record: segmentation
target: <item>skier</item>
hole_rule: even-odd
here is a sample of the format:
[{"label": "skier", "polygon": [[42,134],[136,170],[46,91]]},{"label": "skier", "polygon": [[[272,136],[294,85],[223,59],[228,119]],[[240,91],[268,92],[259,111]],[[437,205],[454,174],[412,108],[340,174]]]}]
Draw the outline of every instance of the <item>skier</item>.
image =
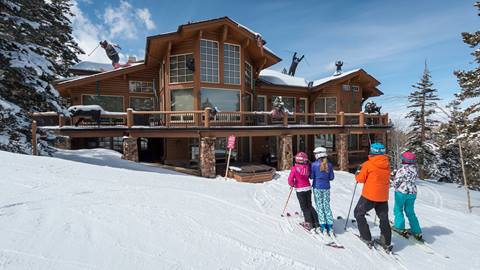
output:
[{"label": "skier", "polygon": [[[372,246],[375,242],[379,244],[386,250],[391,250],[391,229],[389,224],[388,211],[389,182],[390,172],[390,167],[388,158],[385,154],[385,148],[383,144],[379,143],[373,143],[370,147],[370,154],[367,161],[362,164],[360,169],[356,175],[356,182],[364,184],[361,196],[355,208],[354,212],[361,238],[367,245]],[[374,208],[376,213],[380,220],[380,226],[381,234],[380,239],[372,240],[371,233],[365,217],[366,213]]]},{"label": "skier", "polygon": [[312,184],[318,217],[319,220],[321,233],[327,236],[334,236],[333,227],[333,217],[330,205],[330,183],[334,178],[333,168],[332,164],[327,161],[327,150],[323,147],[316,147],[313,152],[317,161],[311,164],[311,177],[313,180]]},{"label": "skier", "polygon": [[392,230],[406,236],[408,232],[405,228],[405,224],[404,211],[408,219],[411,228],[410,230],[415,239],[422,241],[422,232],[417,218],[414,211],[414,205],[417,194],[417,187],[415,182],[418,177],[416,163],[416,155],[411,152],[406,152],[401,155],[402,165],[395,175],[393,183],[395,191],[395,200],[394,211],[395,221]]},{"label": "skier", "polygon": [[319,227],[317,214],[314,209],[312,205],[311,198],[311,186],[309,180],[310,170],[308,162],[308,156],[303,152],[299,152],[295,157],[295,165],[291,169],[288,179],[288,183],[290,186],[295,188],[296,194],[302,211],[304,216],[305,222],[300,223],[305,229],[310,230],[314,230]]},{"label": "skier", "polygon": [[120,60],[119,57],[118,52],[114,49],[116,48],[121,49],[120,46],[119,46],[115,44],[110,44],[105,40],[100,42],[100,46],[104,49],[106,53],[108,58],[112,61],[112,65],[115,69],[116,68],[120,67],[119,60]]}]

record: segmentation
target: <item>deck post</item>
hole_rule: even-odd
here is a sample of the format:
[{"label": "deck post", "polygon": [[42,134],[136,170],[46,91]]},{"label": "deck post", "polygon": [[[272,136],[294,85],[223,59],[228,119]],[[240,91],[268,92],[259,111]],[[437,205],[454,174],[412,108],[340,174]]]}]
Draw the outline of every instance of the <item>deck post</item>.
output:
[{"label": "deck post", "polygon": [[340,126],[344,126],[345,122],[345,116],[343,111],[339,112],[339,124]]},{"label": "deck post", "polygon": [[130,128],[132,127],[134,123],[133,124],[134,120],[133,115],[133,110],[132,108],[128,108],[127,111],[127,127]]},{"label": "deck post", "polygon": [[200,160],[199,165],[200,169],[200,173],[202,177],[212,178],[216,178],[216,168],[215,149],[215,145],[216,137],[200,137],[200,154],[199,156]]},{"label": "deck post", "polygon": [[282,135],[284,136],[280,136],[279,153],[279,157],[277,166],[279,170],[289,170],[292,166],[293,159],[292,140],[292,135]]},{"label": "deck post", "polygon": [[123,138],[123,152],[122,159],[138,162],[139,161],[138,150],[137,138],[135,137],[128,136]]},{"label": "deck post", "polygon": [[65,126],[65,116],[61,114],[58,115],[59,118],[58,123],[59,127],[61,127]]},{"label": "deck post", "polygon": [[359,115],[359,125],[360,127],[364,127],[365,125],[365,116],[364,112],[360,112]]},{"label": "deck post", "polygon": [[210,113],[211,109],[210,107],[206,107],[204,111],[204,126],[205,128],[209,128],[210,126]]},{"label": "deck post", "polygon": [[38,155],[37,146],[37,139],[36,135],[37,131],[37,122],[34,120],[32,123],[32,155]]},{"label": "deck post", "polygon": [[344,171],[348,171],[349,160],[348,159],[348,134],[344,133],[341,133],[337,135],[336,152],[337,150],[337,159],[338,165],[340,170]]},{"label": "deck post", "polygon": [[283,126],[288,126],[288,114],[289,113],[285,112],[283,114]]}]

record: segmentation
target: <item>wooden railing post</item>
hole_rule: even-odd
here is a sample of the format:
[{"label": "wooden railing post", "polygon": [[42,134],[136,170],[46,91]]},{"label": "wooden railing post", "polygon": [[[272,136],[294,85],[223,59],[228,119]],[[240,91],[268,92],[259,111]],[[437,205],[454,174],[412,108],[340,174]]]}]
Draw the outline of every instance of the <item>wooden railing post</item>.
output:
[{"label": "wooden railing post", "polygon": [[389,116],[387,112],[385,115],[384,122],[385,120],[385,125],[388,125],[389,121],[389,117],[387,116]]},{"label": "wooden railing post", "polygon": [[133,110],[132,108],[128,108],[127,111],[127,127],[130,128],[132,127],[134,123],[133,124],[134,120],[133,115]]},{"label": "wooden railing post", "polygon": [[61,127],[65,126],[65,116],[61,114],[59,114],[59,118],[58,123],[59,127]]},{"label": "wooden railing post", "polygon": [[339,112],[339,124],[340,126],[344,126],[345,122],[345,116],[343,111]]},{"label": "wooden railing post", "polygon": [[37,131],[37,122],[34,120],[32,123],[32,155],[38,155],[37,146],[37,139],[36,135]]},{"label": "wooden railing post", "polygon": [[285,112],[283,114],[283,126],[288,126],[288,114],[289,113]]},{"label": "wooden railing post", "polygon": [[359,115],[359,125],[360,127],[364,127],[365,123],[365,116],[364,112],[360,112]]},{"label": "wooden railing post", "polygon": [[210,113],[211,109],[210,107],[206,107],[204,111],[204,126],[205,128],[209,128],[210,126]]}]

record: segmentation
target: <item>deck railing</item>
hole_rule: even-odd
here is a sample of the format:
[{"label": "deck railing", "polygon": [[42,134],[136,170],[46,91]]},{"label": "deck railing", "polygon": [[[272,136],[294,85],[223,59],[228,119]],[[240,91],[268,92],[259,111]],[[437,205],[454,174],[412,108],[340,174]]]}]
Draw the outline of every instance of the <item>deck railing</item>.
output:
[{"label": "deck railing", "polygon": [[[213,113],[209,107],[204,110],[192,111],[136,111],[130,108],[126,112],[116,113],[103,113],[99,123],[92,120],[84,121],[79,124],[81,126],[104,126],[123,125],[129,128],[136,126],[165,127],[196,127],[227,126],[270,126],[309,125],[340,126],[367,127],[368,126],[385,126],[389,125],[388,114],[347,113],[342,112],[336,113],[293,113],[285,114],[279,118],[274,118],[270,112],[221,112]],[[77,121],[55,112],[38,112],[31,114],[33,119],[36,120],[39,126],[73,126]]]}]

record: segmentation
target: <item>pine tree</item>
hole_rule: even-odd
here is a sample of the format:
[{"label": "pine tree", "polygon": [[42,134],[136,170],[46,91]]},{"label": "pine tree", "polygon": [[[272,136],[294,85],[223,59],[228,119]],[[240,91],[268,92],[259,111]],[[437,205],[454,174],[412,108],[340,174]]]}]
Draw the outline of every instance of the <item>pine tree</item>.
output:
[{"label": "pine tree", "polygon": [[425,68],[421,79],[419,82],[412,86],[415,90],[409,95],[408,99],[410,103],[407,107],[413,109],[407,114],[407,118],[412,118],[413,122],[410,126],[411,129],[408,135],[408,147],[417,154],[417,159],[421,178],[425,178],[426,176],[428,166],[431,162],[433,157],[434,145],[431,144],[431,136],[432,128],[438,125],[438,121],[433,119],[431,117],[435,112],[436,103],[439,99],[437,95],[437,90],[433,86],[430,73],[425,62]]},{"label": "pine tree", "polygon": [[49,1],[39,0],[0,0],[0,10],[2,10],[2,18],[0,22],[0,150],[4,150],[25,153],[30,153],[31,146],[30,141],[31,134],[30,129],[31,121],[28,113],[38,111],[54,111],[61,112],[65,109],[60,105],[60,98],[58,93],[51,84],[58,75],[67,75],[67,68],[78,61],[77,54],[82,52],[77,43],[73,40],[71,23],[69,19],[71,4],[69,0],[53,0]]}]

